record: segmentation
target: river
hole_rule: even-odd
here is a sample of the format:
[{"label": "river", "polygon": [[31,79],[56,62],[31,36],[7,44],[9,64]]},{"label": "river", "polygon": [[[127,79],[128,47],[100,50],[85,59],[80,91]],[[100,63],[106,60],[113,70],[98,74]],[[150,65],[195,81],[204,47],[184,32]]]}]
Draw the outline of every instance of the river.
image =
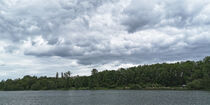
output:
[{"label": "river", "polygon": [[206,91],[180,91],[160,90],[73,90],[69,91],[0,91],[0,105],[210,105],[210,92]]}]

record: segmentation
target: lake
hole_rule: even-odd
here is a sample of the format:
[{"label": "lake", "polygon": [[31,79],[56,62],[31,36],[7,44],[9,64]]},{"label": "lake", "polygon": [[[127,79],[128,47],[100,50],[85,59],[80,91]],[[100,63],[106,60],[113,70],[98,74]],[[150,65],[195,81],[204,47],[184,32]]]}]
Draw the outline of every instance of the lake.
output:
[{"label": "lake", "polygon": [[0,105],[210,105],[210,92],[204,91],[183,91],[153,90],[74,90],[70,91],[0,91]]}]

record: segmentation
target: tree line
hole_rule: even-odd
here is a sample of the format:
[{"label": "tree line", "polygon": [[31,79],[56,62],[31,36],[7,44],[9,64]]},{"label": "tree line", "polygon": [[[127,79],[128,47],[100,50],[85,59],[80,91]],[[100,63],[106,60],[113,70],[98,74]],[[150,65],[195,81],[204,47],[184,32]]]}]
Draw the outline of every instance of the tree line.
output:
[{"label": "tree line", "polygon": [[105,70],[100,72],[99,73],[97,69],[93,69],[90,76],[71,76],[72,73],[69,71],[61,74],[57,73],[55,77],[49,77],[45,76],[41,77],[31,76],[27,75],[22,78],[11,80],[13,79],[2,80],[0,83],[0,90],[39,90],[46,90],[69,89],[145,89],[149,88],[151,89],[155,88],[180,87],[186,89],[194,89],[198,90],[203,89],[210,89],[210,57],[206,57],[200,61],[189,61],[173,63],[167,63],[147,65],[141,65],[133,67],[127,68],[121,68],[117,70]]}]

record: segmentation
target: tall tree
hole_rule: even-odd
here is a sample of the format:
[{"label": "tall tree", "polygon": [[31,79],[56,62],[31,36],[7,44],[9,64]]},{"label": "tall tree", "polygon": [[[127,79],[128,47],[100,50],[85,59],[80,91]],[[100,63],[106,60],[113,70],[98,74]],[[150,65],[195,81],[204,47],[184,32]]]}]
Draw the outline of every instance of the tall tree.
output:
[{"label": "tall tree", "polygon": [[91,74],[94,75],[98,73],[98,70],[96,69],[92,69]]},{"label": "tall tree", "polygon": [[57,71],[56,73],[56,79],[60,78],[59,77],[59,73]]}]

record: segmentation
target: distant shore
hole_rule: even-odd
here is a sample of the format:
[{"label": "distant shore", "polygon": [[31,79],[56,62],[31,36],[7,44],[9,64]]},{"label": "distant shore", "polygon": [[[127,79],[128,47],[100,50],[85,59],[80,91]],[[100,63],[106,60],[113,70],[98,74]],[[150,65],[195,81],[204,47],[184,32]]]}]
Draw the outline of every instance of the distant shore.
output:
[{"label": "distant shore", "polygon": [[22,78],[2,80],[0,83],[0,90],[12,91],[15,90],[73,90],[210,90],[210,55],[201,61],[189,61],[173,63],[168,63],[145,65],[141,65],[128,68],[120,68],[116,70],[109,70],[99,71],[96,69],[92,69],[91,75],[87,76],[72,76],[72,71],[63,72],[59,73],[57,72],[54,77],[41,76],[41,77],[27,75]]},{"label": "distant shore", "polygon": [[127,87],[123,87],[109,88],[100,87],[96,87],[91,89],[89,88],[77,88],[63,89],[60,90],[192,90],[190,89],[189,89],[181,87],[150,87],[142,88],[138,88],[134,89],[136,88]]},{"label": "distant shore", "polygon": [[[57,90],[62,90],[66,91],[71,90],[197,90],[195,89],[190,89],[183,87],[152,87],[140,88],[136,89],[129,87],[123,87],[109,88],[99,87],[91,88],[91,89],[87,87],[80,88],[76,88],[72,87],[74,88],[64,89],[66,88],[56,89]],[[51,91],[46,89],[45,89],[42,89],[38,90],[0,90],[1,91]],[[52,90],[54,90],[53,88]]]},{"label": "distant shore", "polygon": [[12,91],[64,91],[79,90],[77,91],[82,90],[94,90],[92,91],[97,90],[155,90],[153,91],[158,90],[164,90],[162,91],[166,90],[183,91],[210,91],[210,90],[204,89],[196,90],[198,89],[191,89],[179,87],[157,87],[159,88],[155,87],[156,88],[152,87],[145,88],[139,89],[131,89],[127,88],[127,89],[121,87],[117,88],[105,88],[100,87],[92,89],[86,88],[78,88],[64,89],[58,89],[46,90],[40,89],[42,90],[0,90],[1,91],[9,91],[7,92]]}]

